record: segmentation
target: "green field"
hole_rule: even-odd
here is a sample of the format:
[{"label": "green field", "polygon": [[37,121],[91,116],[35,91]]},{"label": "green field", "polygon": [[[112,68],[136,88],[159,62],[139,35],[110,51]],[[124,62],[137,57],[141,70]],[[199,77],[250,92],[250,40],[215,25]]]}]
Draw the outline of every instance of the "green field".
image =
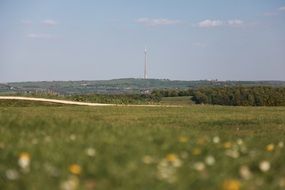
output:
[{"label": "green field", "polygon": [[244,190],[276,190],[285,188],[285,154],[284,150],[285,122],[285,107],[232,107],[195,105],[182,107],[109,107],[61,106],[53,104],[44,104],[21,102],[9,102],[1,100],[0,105],[0,189],[45,190],[101,189],[105,190],[114,189],[126,190],[141,189],[182,190],[186,189],[203,190],[211,189]]},{"label": "green field", "polygon": [[191,100],[191,96],[179,96],[177,97],[163,97],[159,103],[165,105],[181,105],[186,106],[184,105],[189,105],[196,104]]}]

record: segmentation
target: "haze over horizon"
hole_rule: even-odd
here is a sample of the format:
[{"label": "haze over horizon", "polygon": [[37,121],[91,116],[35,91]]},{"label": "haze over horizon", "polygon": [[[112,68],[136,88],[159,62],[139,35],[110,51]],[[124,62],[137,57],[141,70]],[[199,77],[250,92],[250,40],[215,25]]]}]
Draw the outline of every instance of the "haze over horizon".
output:
[{"label": "haze over horizon", "polygon": [[177,80],[202,80],[207,79],[230,80],[285,80],[285,0],[242,0],[238,1],[218,0],[214,1],[210,0],[199,1],[189,0],[172,0],[140,1],[124,0],[120,1],[110,0],[88,0],[84,1],[64,0],[59,1],[53,0],[48,1],[30,0],[23,1],[17,0],[1,0],[0,5],[0,82],[32,81],[85,80],[102,80],[120,78],[142,78],[144,66],[144,48],[147,47],[149,58],[148,78],[155,78]]}]

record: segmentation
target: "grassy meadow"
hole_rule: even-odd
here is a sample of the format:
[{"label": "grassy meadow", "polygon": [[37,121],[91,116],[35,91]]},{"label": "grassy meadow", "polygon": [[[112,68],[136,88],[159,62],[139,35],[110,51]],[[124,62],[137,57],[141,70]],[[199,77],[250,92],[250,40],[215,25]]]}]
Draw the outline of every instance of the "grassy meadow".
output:
[{"label": "grassy meadow", "polygon": [[18,101],[8,101],[0,100],[0,189],[7,190],[52,190],[76,190],[109,189],[128,190],[139,189],[143,190],[154,189],[162,190],[185,189],[206,190],[210,189],[233,190],[276,190],[285,188],[285,107],[236,107],[196,105],[181,107],[101,107],[67,106],[52,104]]},{"label": "grassy meadow", "polygon": [[163,105],[178,105],[183,106],[196,104],[190,99],[193,97],[189,96],[179,96],[177,97],[162,97],[161,101],[159,103]]}]

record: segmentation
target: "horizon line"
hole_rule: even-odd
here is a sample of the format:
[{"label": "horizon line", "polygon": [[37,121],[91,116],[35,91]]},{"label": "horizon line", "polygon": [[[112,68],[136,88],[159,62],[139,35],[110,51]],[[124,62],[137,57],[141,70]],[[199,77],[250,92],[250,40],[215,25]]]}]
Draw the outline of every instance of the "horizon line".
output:
[{"label": "horizon line", "polygon": [[0,84],[16,83],[20,83],[37,82],[75,82],[86,81],[84,82],[93,81],[102,81],[121,80],[131,79],[138,80],[160,80],[177,81],[181,81],[188,82],[199,81],[224,82],[285,82],[285,80],[269,79],[270,80],[266,79],[250,80],[235,80],[229,79],[225,80],[213,79],[198,79],[186,80],[178,79],[160,78],[146,78],[148,79],[142,78],[112,78],[110,79],[97,79],[91,80],[93,79],[72,80],[30,80],[16,81],[12,81],[4,82],[0,81]]}]

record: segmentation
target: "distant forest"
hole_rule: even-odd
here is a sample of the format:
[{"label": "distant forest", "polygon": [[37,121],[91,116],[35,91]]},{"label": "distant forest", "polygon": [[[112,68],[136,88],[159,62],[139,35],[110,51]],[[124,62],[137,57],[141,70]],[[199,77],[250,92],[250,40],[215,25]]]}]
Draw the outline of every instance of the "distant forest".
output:
[{"label": "distant forest", "polygon": [[236,87],[210,87],[197,89],[181,90],[155,90],[151,93],[155,96],[164,97],[187,96],[191,96],[192,101],[198,104],[209,104],[218,105],[241,106],[285,106],[285,87],[272,87],[264,86],[246,87],[238,86]]},{"label": "distant forest", "polygon": [[208,88],[197,90],[193,95],[193,101],[199,104],[209,104],[220,105],[243,106],[285,106],[285,88],[261,87],[228,87],[224,88]]},{"label": "distant forest", "polygon": [[91,94],[89,93],[98,94],[138,94],[147,92],[157,89],[181,89],[185,90],[190,89],[196,89],[208,87],[228,87],[245,86],[243,87],[258,86],[285,87],[285,81],[229,81],[207,80],[189,81],[185,81],[162,79],[138,79],[130,78],[128,79],[116,79],[112,80],[92,81],[48,81],[30,82],[26,82],[0,83],[0,94],[27,93],[39,92],[58,94],[62,95],[83,94]]}]

